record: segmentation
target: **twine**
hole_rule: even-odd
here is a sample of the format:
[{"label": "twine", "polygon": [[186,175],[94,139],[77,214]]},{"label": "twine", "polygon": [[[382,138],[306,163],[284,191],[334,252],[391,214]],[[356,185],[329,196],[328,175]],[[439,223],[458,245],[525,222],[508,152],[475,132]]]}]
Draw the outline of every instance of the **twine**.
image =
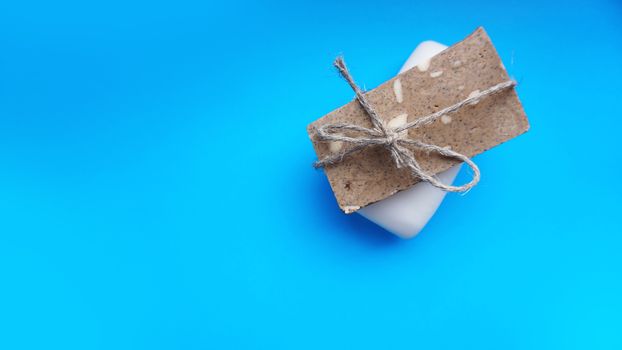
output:
[{"label": "twine", "polygon": [[[431,114],[424,116],[397,128],[388,128],[373,107],[367,100],[363,92],[356,84],[348,70],[342,57],[338,57],[334,63],[340,74],[348,83],[355,93],[357,100],[369,117],[373,128],[367,128],[353,124],[342,123],[326,124],[316,128],[317,136],[320,141],[339,141],[354,145],[339,153],[327,156],[315,162],[314,167],[318,168],[340,163],[347,156],[371,146],[379,145],[388,149],[398,169],[406,166],[414,176],[442,190],[452,192],[465,192],[475,186],[480,180],[480,171],[476,164],[468,157],[450,149],[408,138],[403,131],[414,129],[431,123],[445,115],[455,112],[468,105],[476,103],[482,98],[492,95],[515,86],[517,82],[510,80],[500,83],[450,106]],[[429,154],[434,152],[448,158],[456,159],[465,163],[473,170],[472,180],[464,185],[456,186],[444,184],[433,174],[428,173],[422,170],[411,148],[421,150]],[[357,136],[346,136],[341,133],[346,131]]]}]

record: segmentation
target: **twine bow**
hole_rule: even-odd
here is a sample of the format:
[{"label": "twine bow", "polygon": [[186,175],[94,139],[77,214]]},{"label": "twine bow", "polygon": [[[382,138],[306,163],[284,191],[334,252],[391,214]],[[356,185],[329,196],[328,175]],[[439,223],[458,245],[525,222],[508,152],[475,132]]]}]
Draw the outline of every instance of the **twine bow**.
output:
[{"label": "twine bow", "polygon": [[[391,128],[386,125],[366,98],[364,94],[356,84],[350,74],[342,57],[338,57],[333,64],[355,92],[356,98],[369,117],[372,124],[372,129],[353,124],[341,123],[325,124],[316,129],[318,140],[323,141],[339,141],[354,145],[342,152],[327,156],[315,162],[314,167],[318,168],[342,162],[345,157],[368,147],[376,145],[383,146],[388,149],[398,168],[408,167],[414,176],[442,190],[452,192],[466,192],[479,182],[480,172],[476,164],[468,157],[450,149],[408,138],[407,130],[430,124],[443,116],[461,109],[465,106],[478,102],[481,98],[486,97],[515,86],[517,82],[510,80],[500,83],[450,106],[431,114],[422,117],[398,127]],[[411,148],[422,150],[429,154],[435,152],[442,156],[459,160],[465,163],[473,170],[472,180],[464,185],[456,186],[444,184],[433,174],[428,173],[421,168]],[[347,132],[358,136],[346,136],[341,132]]]}]

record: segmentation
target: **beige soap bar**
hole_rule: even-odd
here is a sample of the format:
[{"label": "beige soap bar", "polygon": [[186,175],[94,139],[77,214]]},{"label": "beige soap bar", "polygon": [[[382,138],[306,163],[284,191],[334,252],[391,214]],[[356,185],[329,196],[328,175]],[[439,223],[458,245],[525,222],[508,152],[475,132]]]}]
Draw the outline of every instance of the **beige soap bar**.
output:
[{"label": "beige soap bar", "polygon": [[[483,28],[478,28],[474,33],[425,62],[401,74],[366,93],[366,97],[386,123],[396,126],[414,120],[454,104],[478,92],[508,80],[508,75],[490,39]],[[450,115],[446,115],[432,124],[408,130],[408,137],[444,147],[449,146],[453,150],[471,157],[487,150],[527,131],[530,126],[514,88],[484,98]],[[346,157],[341,163],[324,168],[340,208],[347,214],[409,188],[420,181],[406,169],[398,169],[385,147],[370,147]],[[310,124],[307,129],[318,158],[345,149],[351,145],[317,141],[314,128],[329,123],[349,123],[371,128],[369,118],[358,102],[354,100]],[[436,155],[415,151],[417,159],[424,170],[431,173],[439,173],[456,164],[455,160]]]}]

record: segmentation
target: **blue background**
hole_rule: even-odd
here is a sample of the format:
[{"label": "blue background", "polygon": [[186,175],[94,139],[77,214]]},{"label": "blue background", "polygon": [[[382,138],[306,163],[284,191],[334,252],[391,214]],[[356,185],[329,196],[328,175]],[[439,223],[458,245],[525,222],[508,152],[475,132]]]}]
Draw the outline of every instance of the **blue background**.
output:
[{"label": "blue background", "polygon": [[[5,1],[0,4],[0,349],[323,349],[460,348],[495,349],[622,349],[622,234],[620,196],[622,113],[622,4],[617,1],[406,2],[361,0],[357,1],[259,2],[229,1],[225,3],[174,1],[53,2]],[[352,99],[352,93],[331,68],[333,57],[343,52],[357,80],[371,88],[392,77],[419,41],[431,39],[450,44],[459,41],[481,24],[487,29],[511,74],[520,82],[518,89],[533,128],[527,134],[475,158],[483,172],[483,181],[465,196],[450,195],[420,236],[410,241],[399,240],[358,216],[340,214],[323,173],[309,167],[315,156],[305,130],[306,124]]]}]

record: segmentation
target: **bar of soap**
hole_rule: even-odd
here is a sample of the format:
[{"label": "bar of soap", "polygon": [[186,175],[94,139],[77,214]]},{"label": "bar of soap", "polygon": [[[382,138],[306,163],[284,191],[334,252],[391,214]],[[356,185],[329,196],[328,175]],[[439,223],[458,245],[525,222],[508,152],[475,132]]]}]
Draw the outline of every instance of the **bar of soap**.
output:
[{"label": "bar of soap", "polygon": [[[402,238],[411,238],[417,235],[432,217],[447,193],[425,182],[420,182],[411,188],[393,195],[385,199],[360,209],[357,213]],[[402,67],[400,73],[419,65],[425,65],[429,63],[429,59],[448,47],[433,41],[426,41],[419,44]],[[443,183],[452,183],[460,169],[461,165],[456,165],[437,175]]]},{"label": "bar of soap", "polygon": [[[465,39],[449,47],[433,42],[424,42],[412,55],[400,74],[364,94],[367,102],[373,106],[382,122],[390,128],[395,128],[462,101],[496,85],[508,83],[510,79],[487,33],[480,27]],[[359,149],[336,162],[325,166],[324,170],[340,208],[346,214],[357,212],[402,237],[408,238],[417,234],[434,213],[444,196],[442,192],[422,183],[421,178],[413,174],[410,169],[396,166],[387,148],[370,146]],[[400,132],[400,136],[451,149],[471,158],[528,131],[529,124],[515,90],[510,88],[466,104],[461,108],[434,121]],[[346,124],[369,128],[373,127],[370,117],[357,100],[348,103],[308,125],[307,130],[319,159],[356,148],[356,136],[347,131],[349,139],[332,142],[319,137],[318,130],[327,125]],[[443,183],[451,183],[457,174],[459,161],[420,149],[413,149],[413,153],[423,171],[440,176]]]}]

